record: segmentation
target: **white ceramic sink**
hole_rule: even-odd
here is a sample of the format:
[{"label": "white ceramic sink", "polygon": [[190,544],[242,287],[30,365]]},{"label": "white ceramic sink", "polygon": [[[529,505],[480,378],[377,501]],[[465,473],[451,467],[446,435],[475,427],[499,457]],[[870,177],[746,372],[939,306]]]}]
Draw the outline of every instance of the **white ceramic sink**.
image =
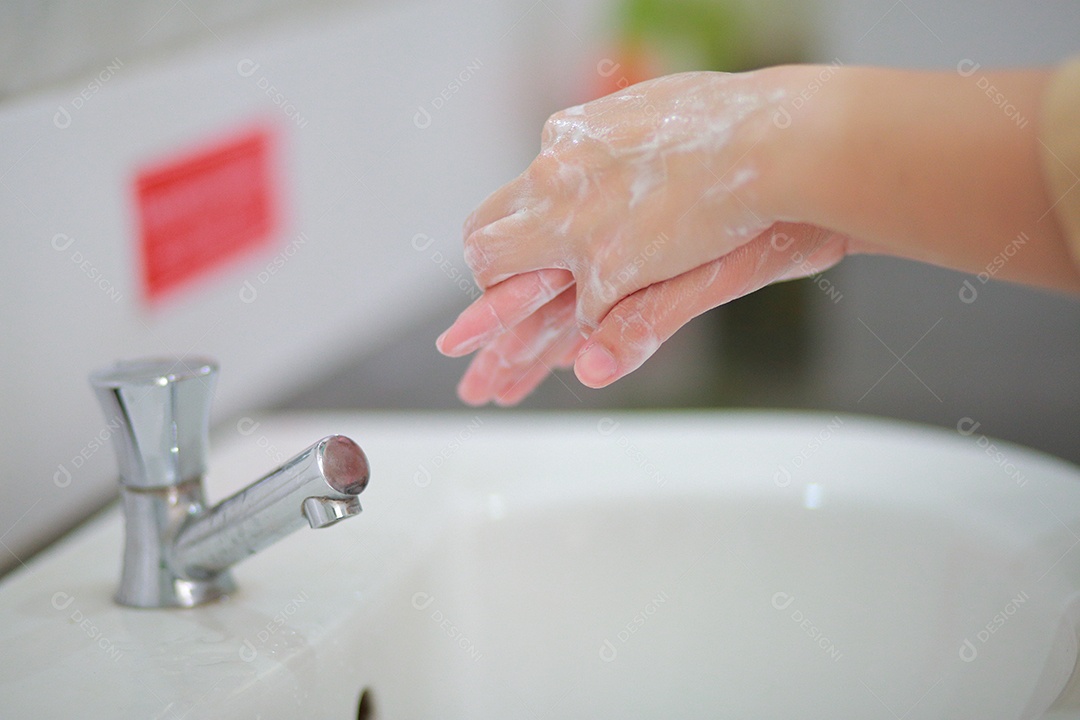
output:
[{"label": "white ceramic sink", "polygon": [[1042,718],[1080,717],[1080,692],[1069,679],[1076,664],[1080,590],[1080,473],[1074,466],[981,436],[851,417],[761,413],[600,415],[364,415],[277,417],[218,431],[207,484],[215,501],[321,436],[339,431],[359,441],[372,463],[362,516],[324,531],[301,531],[236,567],[237,595],[194,611],[124,609],[111,602],[119,570],[122,519],[111,510],[0,584],[0,714],[4,717],[268,718],[355,718],[361,693],[367,689],[366,718],[722,717],[727,718]]}]

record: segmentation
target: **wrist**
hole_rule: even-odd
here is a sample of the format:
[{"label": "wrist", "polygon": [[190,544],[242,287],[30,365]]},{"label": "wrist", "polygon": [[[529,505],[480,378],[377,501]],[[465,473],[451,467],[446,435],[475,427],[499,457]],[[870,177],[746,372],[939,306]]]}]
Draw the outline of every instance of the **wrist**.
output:
[{"label": "wrist", "polygon": [[768,167],[768,186],[764,189],[765,213],[774,220],[814,224],[826,228],[839,229],[843,226],[841,204],[836,200],[843,197],[850,178],[842,158],[854,132],[859,129],[848,119],[857,115],[857,93],[854,87],[853,69],[837,64],[788,66],[769,70],[786,74],[779,81],[778,99],[768,114],[770,142],[763,143],[764,164]]}]

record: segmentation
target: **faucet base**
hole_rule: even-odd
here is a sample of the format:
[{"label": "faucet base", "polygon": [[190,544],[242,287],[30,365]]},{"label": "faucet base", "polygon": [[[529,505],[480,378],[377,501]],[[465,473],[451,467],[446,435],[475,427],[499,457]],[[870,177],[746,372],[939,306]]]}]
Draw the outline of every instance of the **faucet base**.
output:
[{"label": "faucet base", "polygon": [[174,486],[150,490],[121,486],[121,499],[125,516],[125,544],[123,570],[119,587],[114,597],[118,604],[140,608],[189,608],[213,601],[235,591],[235,585],[228,569],[209,573],[198,578],[186,577],[175,570],[167,551],[170,540],[189,517],[203,512],[204,502],[201,482],[193,481]]},{"label": "faucet base", "polygon": [[177,578],[173,580],[171,587],[162,587],[160,592],[152,598],[148,598],[144,593],[134,596],[127,594],[122,586],[113,597],[118,604],[130,607],[143,608],[161,608],[165,607],[184,608],[191,608],[215,601],[234,592],[236,588],[230,573],[225,572],[207,580],[189,580]]}]

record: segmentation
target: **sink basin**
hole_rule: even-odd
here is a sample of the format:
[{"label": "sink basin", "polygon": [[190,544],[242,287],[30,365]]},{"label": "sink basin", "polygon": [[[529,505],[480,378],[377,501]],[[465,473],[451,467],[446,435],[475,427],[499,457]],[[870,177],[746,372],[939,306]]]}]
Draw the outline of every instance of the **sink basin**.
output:
[{"label": "sink basin", "polygon": [[239,592],[221,603],[187,611],[138,610],[113,605],[122,537],[121,516],[113,508],[0,584],[0,711],[4,715],[188,718],[358,717],[382,718],[652,717],[825,718],[1075,718],[1080,712],[1080,688],[1074,688],[1080,603],[1080,470],[1052,458],[983,437],[967,423],[956,433],[857,417],[780,413],[692,413],[611,415],[327,415],[248,418],[217,433],[207,484],[212,496],[223,496],[312,440],[337,431],[357,439],[373,463],[362,516],[325,531],[298,533],[235,568]]}]

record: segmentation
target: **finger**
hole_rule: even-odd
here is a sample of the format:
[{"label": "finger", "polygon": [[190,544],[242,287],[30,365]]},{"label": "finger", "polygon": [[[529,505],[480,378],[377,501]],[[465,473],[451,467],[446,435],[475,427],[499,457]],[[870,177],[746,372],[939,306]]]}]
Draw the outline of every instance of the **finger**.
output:
[{"label": "finger", "polygon": [[[533,332],[531,319],[517,330],[509,332],[476,356],[459,385],[458,394],[467,404],[480,405],[503,396],[506,402],[515,401],[526,394],[543,380],[549,372],[551,347],[561,344],[562,338],[573,333],[572,325],[567,325],[561,334],[554,334],[547,331]],[[528,339],[517,337],[517,333],[522,330],[530,331]],[[568,310],[563,316],[563,323],[569,323],[571,314]]]},{"label": "finger", "polygon": [[577,357],[589,338],[581,335],[579,331],[574,337],[572,343],[568,342],[564,353],[554,360],[554,366],[559,369],[567,369],[573,367]]},{"label": "finger", "polygon": [[605,386],[637,369],[677,330],[697,315],[787,276],[792,272],[793,259],[812,256],[823,242],[821,231],[797,226],[786,227],[787,234],[777,226],[747,244],[718,259],[676,277],[640,290],[619,301],[605,317],[589,339],[575,363],[575,374],[585,386],[597,388]]},{"label": "finger", "polygon": [[452,325],[436,341],[438,350],[449,357],[459,357],[470,353],[488,344],[502,333],[516,326],[573,284],[573,275],[564,269],[544,269],[514,276],[486,290],[480,298],[462,312]]},{"label": "finger", "polygon": [[574,365],[575,374],[584,385],[594,388],[605,387],[637,369],[681,326],[709,308],[724,293],[715,293],[714,273],[719,273],[724,262],[722,258],[684,274],[638,291],[623,299],[614,306],[591,335]]},{"label": "finger", "polygon": [[850,252],[851,242],[847,236],[822,230],[822,243],[804,257],[798,255],[791,257],[792,261],[789,268],[778,280],[786,280],[797,279],[819,274],[834,266]]},{"label": "finger", "polygon": [[466,220],[463,227],[463,237],[467,238],[478,230],[505,217],[512,215],[523,206],[525,198],[529,197],[533,182],[525,172],[518,176],[489,195],[469,216]]},{"label": "finger", "polygon": [[[626,226],[601,226],[593,237],[607,241],[588,257],[589,263],[585,270],[576,274],[579,285],[578,321],[582,327],[593,330],[620,299],[640,289],[661,282],[745,246],[770,228],[728,198],[725,202],[732,207],[721,206],[726,222],[737,225],[738,230],[729,230],[724,227],[710,232],[711,236],[707,243],[695,238],[704,231],[696,219],[689,227],[639,220],[630,231]],[[710,195],[671,198],[661,194],[642,202],[659,202],[664,209],[648,211],[645,216],[660,217],[684,217]]]},{"label": "finger", "polygon": [[542,383],[552,372],[553,368],[568,366],[559,364],[561,360],[573,352],[573,358],[585,340],[572,328],[568,328],[566,334],[543,354],[531,368],[525,370],[515,381],[495,393],[495,403],[504,407],[518,404]]},{"label": "finger", "polygon": [[581,206],[579,192],[582,179],[575,174],[576,166],[567,165],[543,154],[536,158],[525,173],[514,183],[513,198],[491,200],[499,208],[491,213],[483,207],[477,211],[477,218],[466,223],[464,258],[479,286],[484,290],[514,275],[546,268],[572,268],[575,260],[567,254],[568,239],[574,232],[575,213]]},{"label": "finger", "polygon": [[514,384],[543,359],[548,350],[576,331],[573,321],[575,294],[572,289],[566,291],[513,328],[499,336],[476,355],[458,386],[458,395],[465,402],[472,405],[481,405],[495,398],[497,394]]},{"label": "finger", "polygon": [[484,290],[514,275],[544,268],[559,267],[559,263],[552,261],[536,261],[537,257],[553,257],[556,253],[544,236],[542,215],[535,210],[523,207],[514,213],[478,229],[464,239],[464,259],[479,287]]}]

